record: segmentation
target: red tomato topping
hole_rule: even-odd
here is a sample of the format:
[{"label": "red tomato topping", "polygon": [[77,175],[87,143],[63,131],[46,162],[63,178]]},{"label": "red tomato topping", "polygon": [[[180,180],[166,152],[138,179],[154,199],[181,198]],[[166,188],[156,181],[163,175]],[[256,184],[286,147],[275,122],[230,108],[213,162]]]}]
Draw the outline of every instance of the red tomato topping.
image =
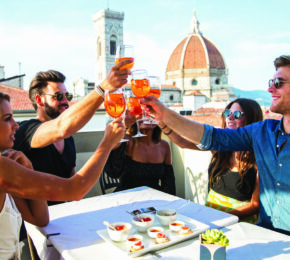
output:
[{"label": "red tomato topping", "polygon": [[134,244],[136,246],[141,246],[142,244],[142,242],[140,241]]},{"label": "red tomato topping", "polygon": [[165,234],[159,233],[157,234],[157,238],[166,238]]},{"label": "red tomato topping", "polygon": [[115,229],[118,231],[124,230],[125,229],[125,225],[118,225],[114,227],[116,228]]}]

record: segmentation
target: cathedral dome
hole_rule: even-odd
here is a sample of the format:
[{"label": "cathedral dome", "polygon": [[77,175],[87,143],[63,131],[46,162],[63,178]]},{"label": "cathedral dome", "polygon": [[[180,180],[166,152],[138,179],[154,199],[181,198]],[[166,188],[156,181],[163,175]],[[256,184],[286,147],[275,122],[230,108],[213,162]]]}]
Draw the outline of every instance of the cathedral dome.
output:
[{"label": "cathedral dome", "polygon": [[[220,95],[226,91],[228,93],[229,86],[228,83],[228,71],[224,60],[220,52],[214,44],[205,37],[202,34],[199,29],[199,21],[197,20],[195,10],[194,13],[189,33],[176,47],[173,51],[168,62],[165,75],[165,83],[177,86],[182,92],[182,94],[187,94],[193,91],[198,91],[206,96],[207,100],[214,100],[216,97],[220,99]],[[228,100],[229,95],[227,95],[222,98]]]},{"label": "cathedral dome", "polygon": [[199,29],[199,23],[197,20],[194,11],[194,16],[192,21],[191,30],[188,36],[183,39],[177,46],[172,53],[170,57],[167,65],[166,72],[170,72],[175,71],[182,69],[200,69],[204,68],[211,69],[221,69],[225,70],[225,63],[223,58],[221,54],[214,44],[202,35]]}]

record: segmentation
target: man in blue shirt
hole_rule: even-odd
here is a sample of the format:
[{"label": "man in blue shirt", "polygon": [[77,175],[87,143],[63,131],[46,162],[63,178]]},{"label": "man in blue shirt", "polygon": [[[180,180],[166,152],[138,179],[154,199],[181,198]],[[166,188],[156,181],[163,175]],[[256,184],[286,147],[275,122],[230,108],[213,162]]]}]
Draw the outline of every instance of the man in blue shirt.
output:
[{"label": "man in blue shirt", "polygon": [[229,150],[234,151],[254,151],[259,173],[260,205],[260,210],[261,226],[290,235],[290,129],[290,55],[283,55],[275,59],[274,63],[276,70],[274,77],[269,82],[268,91],[272,96],[271,112],[283,114],[282,120],[268,119],[257,123],[236,129],[220,129],[193,121],[181,116],[175,112],[169,109],[153,97],[144,98],[142,101],[146,106],[146,110],[154,117],[165,124],[176,133],[195,144],[198,144],[199,148],[207,150],[225,151]]}]

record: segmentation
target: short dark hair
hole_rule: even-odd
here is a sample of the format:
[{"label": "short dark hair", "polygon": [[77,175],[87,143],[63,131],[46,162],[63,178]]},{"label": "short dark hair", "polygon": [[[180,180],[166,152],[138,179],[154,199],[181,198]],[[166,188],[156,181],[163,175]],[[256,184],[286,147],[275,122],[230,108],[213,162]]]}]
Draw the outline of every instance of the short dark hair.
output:
[{"label": "short dark hair", "polygon": [[0,104],[5,100],[9,102],[10,102],[10,96],[7,94],[0,92]]},{"label": "short dark hair", "polygon": [[276,71],[279,67],[283,67],[288,66],[290,67],[290,55],[282,55],[278,57],[274,60],[274,65],[276,69]]},{"label": "short dark hair", "polygon": [[45,72],[38,72],[34,78],[32,80],[30,84],[29,91],[29,97],[35,110],[37,110],[37,107],[35,97],[37,94],[39,95],[43,94],[43,88],[47,87],[48,83],[49,82],[64,83],[65,79],[65,76],[61,73],[57,71],[53,70],[49,70]]}]

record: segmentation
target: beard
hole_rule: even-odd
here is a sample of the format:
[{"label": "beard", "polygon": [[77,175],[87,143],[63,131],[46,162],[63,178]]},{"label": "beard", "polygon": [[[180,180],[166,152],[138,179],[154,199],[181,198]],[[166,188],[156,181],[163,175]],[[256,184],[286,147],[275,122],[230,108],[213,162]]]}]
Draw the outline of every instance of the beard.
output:
[{"label": "beard", "polygon": [[44,104],[45,106],[45,112],[49,118],[50,117],[52,119],[53,119],[57,118],[60,114],[60,112],[58,108],[53,108],[55,107],[50,106],[46,103]]}]

